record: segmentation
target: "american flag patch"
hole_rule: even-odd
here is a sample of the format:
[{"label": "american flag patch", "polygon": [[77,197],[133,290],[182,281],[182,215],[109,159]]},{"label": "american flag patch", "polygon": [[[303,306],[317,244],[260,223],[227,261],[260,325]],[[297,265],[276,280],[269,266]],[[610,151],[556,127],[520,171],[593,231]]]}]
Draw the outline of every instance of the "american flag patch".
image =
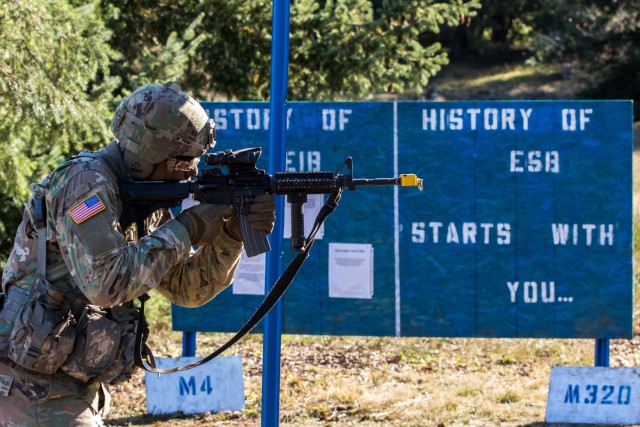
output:
[{"label": "american flag patch", "polygon": [[80,224],[89,218],[106,209],[106,207],[96,194],[90,196],[77,204],[68,211],[69,214],[76,224]]}]

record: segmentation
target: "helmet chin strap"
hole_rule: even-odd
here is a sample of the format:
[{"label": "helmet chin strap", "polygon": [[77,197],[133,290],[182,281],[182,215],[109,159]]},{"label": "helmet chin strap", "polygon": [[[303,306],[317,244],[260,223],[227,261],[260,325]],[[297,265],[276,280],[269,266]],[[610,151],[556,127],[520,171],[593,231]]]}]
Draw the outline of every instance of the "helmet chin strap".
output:
[{"label": "helmet chin strap", "polygon": [[172,180],[174,179],[175,169],[177,161],[178,160],[174,157],[169,157],[167,160],[166,167],[166,171],[167,175],[166,176],[167,180]]},{"label": "helmet chin strap", "polygon": [[135,178],[142,179],[146,178],[155,170],[155,165],[140,159],[137,155],[128,150],[124,149],[124,161],[127,169],[131,176]]}]

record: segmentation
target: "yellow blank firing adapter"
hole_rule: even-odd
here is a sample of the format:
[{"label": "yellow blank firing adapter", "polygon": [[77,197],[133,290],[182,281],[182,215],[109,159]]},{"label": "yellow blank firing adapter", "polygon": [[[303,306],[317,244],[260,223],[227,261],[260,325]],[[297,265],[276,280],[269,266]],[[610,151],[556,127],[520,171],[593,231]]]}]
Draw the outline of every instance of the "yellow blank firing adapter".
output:
[{"label": "yellow blank firing adapter", "polygon": [[423,180],[417,177],[417,175],[413,174],[402,174],[399,176],[400,180],[400,186],[417,186],[420,191],[423,191]]}]

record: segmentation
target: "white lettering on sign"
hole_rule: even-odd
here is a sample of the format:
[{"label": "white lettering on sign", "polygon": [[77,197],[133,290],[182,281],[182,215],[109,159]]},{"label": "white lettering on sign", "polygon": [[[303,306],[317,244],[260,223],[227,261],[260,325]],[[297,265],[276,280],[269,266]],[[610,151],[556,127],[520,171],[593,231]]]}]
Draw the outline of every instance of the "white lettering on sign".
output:
[{"label": "white lettering on sign", "polygon": [[337,130],[344,131],[346,124],[350,121],[348,116],[352,114],[352,109],[322,109],[322,129],[325,131],[333,131]]},{"label": "white lettering on sign", "polygon": [[412,242],[417,243],[425,243],[428,241],[435,244],[445,243],[448,244],[481,244],[485,245],[493,243],[500,245],[507,245],[511,244],[511,225],[508,223],[486,223],[466,222],[460,223],[450,222],[446,224],[442,222],[432,221],[428,223],[422,222],[412,222]]},{"label": "white lettering on sign", "polygon": [[[261,128],[260,109],[255,108],[247,109],[247,128],[250,130],[256,130]],[[264,122],[268,127],[269,116],[270,115],[266,115]]]},{"label": "white lettering on sign", "polygon": [[614,224],[578,224],[552,223],[552,233],[554,245],[583,245],[590,246],[594,245],[605,246],[613,246],[614,240]]},{"label": "white lettering on sign", "polygon": [[578,131],[576,130],[584,131],[586,127],[586,124],[590,122],[589,116],[593,113],[593,109],[563,109],[561,114],[562,118],[562,130],[565,131]]},{"label": "white lettering on sign", "polygon": [[519,301],[529,304],[538,303],[544,303],[565,302],[569,303],[573,302],[573,297],[569,296],[556,296],[554,281],[525,281],[521,283],[520,281],[508,281],[507,286],[509,293],[511,303],[515,303]]},{"label": "white lettering on sign", "polygon": [[320,151],[286,151],[286,171],[291,172],[312,172],[321,171],[321,155]]},{"label": "white lettering on sign", "polygon": [[510,153],[510,172],[519,173],[525,172],[534,173],[544,172],[547,173],[560,173],[560,160],[558,151],[530,151],[512,150]]},{"label": "white lettering on sign", "polygon": [[[217,130],[248,130],[252,131],[269,130],[270,122],[270,109],[266,108],[217,108],[213,110],[213,114],[207,109],[207,114],[215,120]],[[287,119],[286,126],[289,130],[290,118],[293,110],[290,108],[286,111]]]},{"label": "white lettering on sign", "polygon": [[448,109],[438,109],[433,108],[422,110],[422,129],[435,131],[458,130],[490,130],[494,131],[501,130],[529,130],[529,121],[532,112],[531,108],[526,109],[522,108],[518,109],[512,108],[472,108],[464,109],[460,108]]}]

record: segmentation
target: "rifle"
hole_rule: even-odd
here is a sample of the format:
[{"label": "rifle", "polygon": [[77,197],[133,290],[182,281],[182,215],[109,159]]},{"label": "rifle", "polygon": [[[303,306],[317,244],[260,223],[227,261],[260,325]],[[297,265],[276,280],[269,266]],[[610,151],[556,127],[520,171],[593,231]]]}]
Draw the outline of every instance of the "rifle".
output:
[{"label": "rifle", "polygon": [[[304,205],[307,201],[307,194],[328,194],[341,193],[344,188],[352,191],[361,186],[416,186],[422,191],[422,180],[413,174],[403,174],[396,178],[355,179],[353,175],[353,160],[348,156],[335,174],[330,172],[279,172],[271,175],[256,166],[262,151],[261,146],[234,151],[230,150],[206,154],[204,158],[204,164],[215,167],[202,170],[202,174],[185,181],[174,182],[166,181],[147,181],[123,183],[121,190],[123,201],[123,213],[121,219],[121,225],[124,230],[135,221],[139,225],[145,218],[158,209],[179,206],[183,200],[192,195],[195,200],[204,203],[232,205],[237,207],[239,217],[242,237],[247,256],[251,257],[270,250],[270,245],[265,232],[250,228],[247,217],[250,206],[254,197],[261,194],[287,195],[287,200],[291,205],[291,247],[294,252],[303,252],[307,243],[304,233]],[[339,174],[343,166],[349,171],[345,174]],[[228,173],[224,173],[221,167],[226,167]]]},{"label": "rifle", "polygon": [[[291,206],[291,244],[293,251],[299,253],[273,286],[254,314],[234,336],[207,357],[187,365],[168,369],[156,369],[154,362],[149,367],[144,359],[153,360],[152,353],[145,343],[148,332],[145,328],[137,328],[134,359],[136,365],[150,372],[167,373],[186,370],[201,365],[218,356],[249,332],[264,317],[283,295],[308,255],[318,230],[327,215],[334,210],[344,188],[352,191],[361,186],[381,185],[416,186],[422,191],[423,187],[422,180],[412,174],[403,174],[396,178],[355,179],[353,175],[353,160],[348,156],[335,174],[330,172],[281,172],[270,175],[255,166],[263,150],[259,147],[239,150],[205,154],[205,164],[214,167],[202,170],[202,175],[178,182],[164,181],[131,182],[121,184],[121,196],[123,200],[123,211],[120,221],[123,230],[135,222],[140,231],[145,218],[158,209],[178,206],[192,194],[195,200],[205,203],[235,205],[238,212],[245,251],[251,257],[270,250],[270,245],[265,232],[255,230],[249,226],[247,217],[253,198],[258,195],[267,193],[281,195],[286,195]],[[304,237],[304,207],[308,194],[331,194],[318,216],[308,239]],[[141,302],[139,323],[144,324],[144,297]],[[345,174],[339,174],[343,166],[349,171]],[[220,167],[228,169],[226,175]]]}]

